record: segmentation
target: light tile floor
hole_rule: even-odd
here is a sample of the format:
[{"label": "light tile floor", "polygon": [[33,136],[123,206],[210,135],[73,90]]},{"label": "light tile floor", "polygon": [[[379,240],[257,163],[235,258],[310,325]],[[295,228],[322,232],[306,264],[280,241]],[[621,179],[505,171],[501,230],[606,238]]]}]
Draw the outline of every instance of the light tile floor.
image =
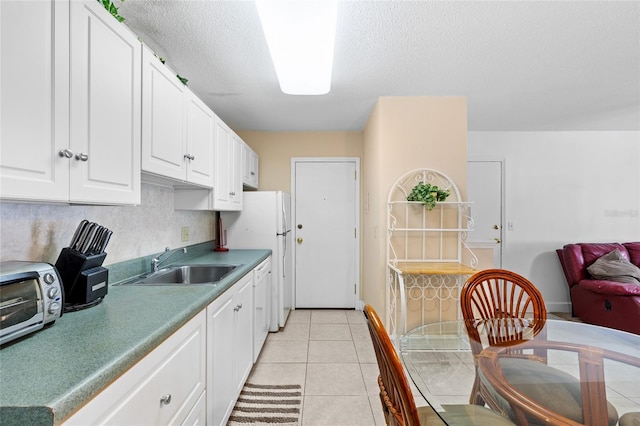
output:
[{"label": "light tile floor", "polygon": [[249,379],[255,383],[282,384],[301,384],[303,388],[303,400],[301,426],[326,425],[330,426],[385,425],[379,398],[377,384],[378,369],[372,344],[362,311],[346,310],[296,310],[291,313],[284,329],[277,333],[270,333]]},{"label": "light tile floor", "polygon": [[[362,311],[346,310],[296,310],[291,313],[284,329],[277,333],[270,333],[248,381],[263,384],[300,384],[303,389],[303,400],[301,426],[326,425],[330,426],[385,425],[378,394],[377,379],[379,373],[372,344]],[[443,354],[433,357],[428,361],[439,365],[439,374],[433,373],[434,390],[442,401],[452,404],[467,404],[469,384],[464,385],[459,393],[456,389],[474,377],[473,363],[470,354]],[[622,412],[640,410],[640,391],[634,385],[632,389],[619,389],[608,394],[608,399]],[[427,405],[410,381],[417,406]],[[455,371],[451,370],[451,359],[446,357],[456,358]],[[454,373],[461,373],[466,373],[458,378]],[[631,381],[637,383],[637,377]]]}]

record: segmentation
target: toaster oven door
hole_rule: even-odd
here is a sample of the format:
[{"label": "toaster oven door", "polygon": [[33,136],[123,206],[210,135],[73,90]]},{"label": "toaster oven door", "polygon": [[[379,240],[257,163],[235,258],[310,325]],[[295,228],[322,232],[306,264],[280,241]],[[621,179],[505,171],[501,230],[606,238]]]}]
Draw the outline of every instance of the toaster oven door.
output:
[{"label": "toaster oven door", "polygon": [[24,273],[2,277],[0,284],[0,344],[38,329],[43,326],[43,306],[41,289],[39,283],[39,277],[37,273]]}]

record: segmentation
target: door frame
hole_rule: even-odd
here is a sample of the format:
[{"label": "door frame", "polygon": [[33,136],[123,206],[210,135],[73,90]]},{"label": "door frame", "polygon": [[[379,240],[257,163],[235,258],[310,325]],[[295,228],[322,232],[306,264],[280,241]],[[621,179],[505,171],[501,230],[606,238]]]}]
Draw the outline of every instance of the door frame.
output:
[{"label": "door frame", "polygon": [[[299,163],[310,163],[308,162],[321,163],[350,162],[354,163],[356,175],[355,180],[355,225],[356,229],[355,248],[354,259],[355,257],[355,295],[354,306],[356,310],[362,310],[362,304],[360,300],[361,273],[360,256],[361,233],[360,222],[361,209],[360,190],[361,180],[360,157],[291,157],[291,227],[293,232],[297,222],[295,205],[296,207],[296,165]],[[296,292],[296,286],[294,286],[292,310],[295,310]],[[292,252],[292,260],[295,270],[296,260],[296,248]],[[294,240],[294,247],[296,247]]]},{"label": "door frame", "polygon": [[[500,207],[501,221],[500,225],[501,229],[500,235],[501,241],[501,249],[499,255],[499,264],[493,266],[497,268],[502,268],[504,264],[505,252],[506,244],[508,239],[507,235],[506,218],[506,171],[506,161],[504,157],[482,156],[469,156],[466,162],[497,162],[501,164],[501,171],[500,175],[501,183],[501,191],[500,195],[501,209]],[[467,241],[467,244],[471,249],[476,248],[493,248],[494,246],[489,243],[471,242]],[[467,179],[469,179],[469,175],[467,173]]]}]

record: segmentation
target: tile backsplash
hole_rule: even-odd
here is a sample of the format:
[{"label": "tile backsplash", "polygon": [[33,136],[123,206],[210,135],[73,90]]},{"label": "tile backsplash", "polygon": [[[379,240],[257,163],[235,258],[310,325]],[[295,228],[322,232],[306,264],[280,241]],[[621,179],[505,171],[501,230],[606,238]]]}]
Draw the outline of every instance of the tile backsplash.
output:
[{"label": "tile backsplash", "polygon": [[[174,197],[172,188],[142,183],[141,206],[103,206],[17,203],[0,202],[0,260],[28,260],[55,263],[61,249],[67,247],[79,222],[84,219],[98,223],[112,230],[113,235],[107,248],[106,265],[163,251],[166,246],[176,248],[213,240],[215,229],[215,211],[188,211],[174,210]],[[190,237],[188,242],[181,242],[181,230],[182,226],[188,226]]]}]

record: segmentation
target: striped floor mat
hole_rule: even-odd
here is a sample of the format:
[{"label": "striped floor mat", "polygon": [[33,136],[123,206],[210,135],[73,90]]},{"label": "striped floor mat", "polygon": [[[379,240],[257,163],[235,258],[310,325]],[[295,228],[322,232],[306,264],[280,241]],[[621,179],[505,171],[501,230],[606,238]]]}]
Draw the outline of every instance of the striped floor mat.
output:
[{"label": "striped floor mat", "polygon": [[241,393],[227,424],[232,425],[269,425],[292,426],[300,424],[300,418],[302,399],[301,385],[263,385],[246,383]]}]

